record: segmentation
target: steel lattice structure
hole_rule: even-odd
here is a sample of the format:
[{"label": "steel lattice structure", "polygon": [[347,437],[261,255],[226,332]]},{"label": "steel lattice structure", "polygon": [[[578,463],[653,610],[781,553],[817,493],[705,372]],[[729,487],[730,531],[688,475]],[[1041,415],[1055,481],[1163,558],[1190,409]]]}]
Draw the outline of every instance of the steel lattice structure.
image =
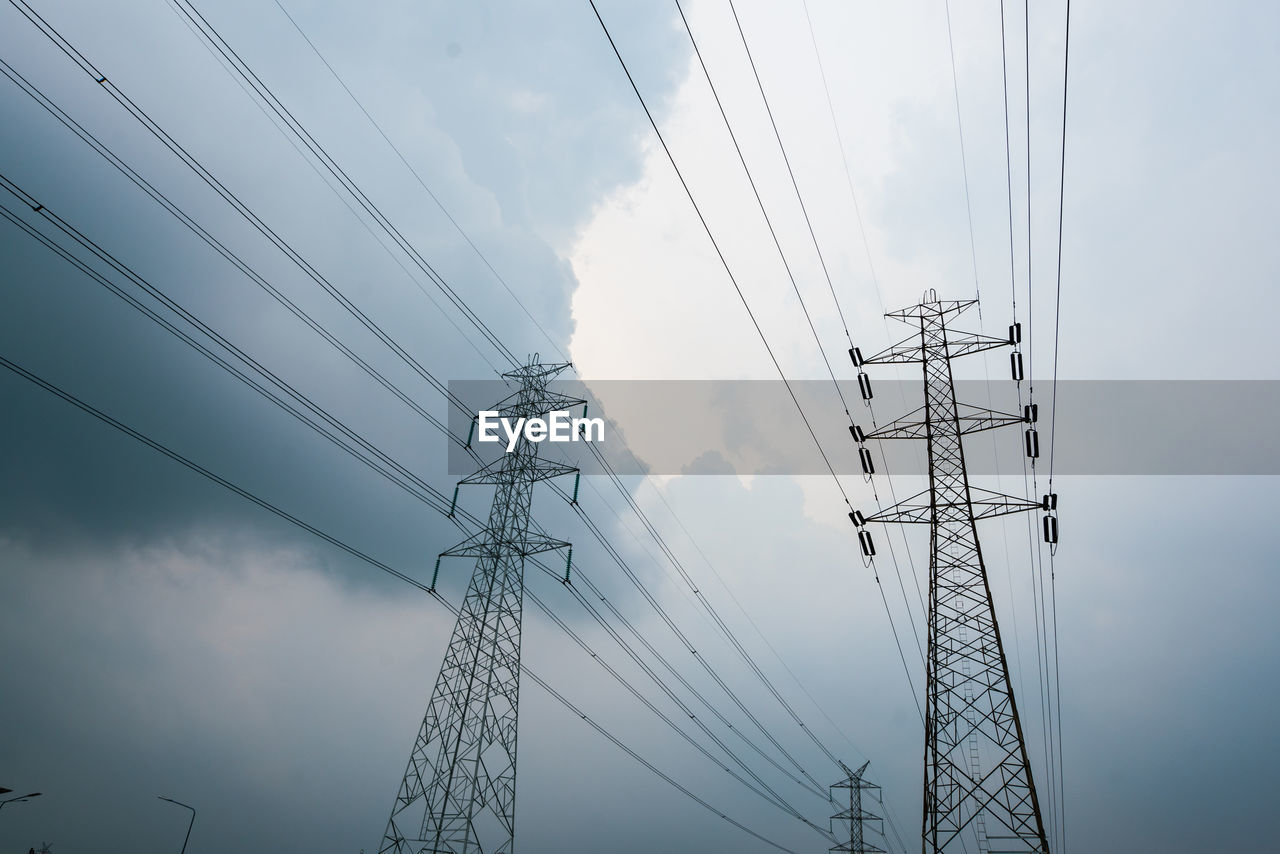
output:
[{"label": "steel lattice structure", "polygon": [[[530,511],[534,484],[540,480],[576,471],[571,467],[538,459],[538,443],[519,438],[514,449],[460,483],[496,485],[487,527],[441,555],[476,557],[476,565],[389,820],[380,852],[415,854],[423,852],[456,852],[470,854],[509,854],[513,850],[517,731],[524,569],[526,556],[570,545],[530,531]],[[534,355],[525,366],[503,375],[520,383],[518,391],[494,407],[504,418],[534,418],[584,403],[549,390],[546,384],[569,364],[542,365]]]},{"label": "steel lattice structure", "polygon": [[1038,508],[1038,503],[971,487],[966,473],[963,435],[1023,421],[1019,416],[959,405],[956,401],[950,360],[960,356],[1011,344],[1010,340],[950,330],[947,322],[977,301],[939,301],[930,293],[921,304],[886,315],[919,327],[911,337],[864,361],[868,364],[923,364],[925,407],[905,418],[866,434],[866,439],[922,438],[927,444],[929,489],[865,521],[930,525],[930,554],[923,841],[924,852],[958,850],[971,831],[982,852],[1048,852],[1048,845],[977,531],[977,519]]},{"label": "steel lattice structure", "polygon": [[863,803],[863,792],[871,790],[878,790],[879,786],[868,781],[864,777],[869,761],[854,771],[840,763],[847,775],[845,779],[833,785],[831,789],[849,789],[849,808],[832,816],[832,822],[849,821],[849,842],[839,844],[830,848],[830,852],[850,852],[850,854],[885,854],[885,850],[865,840],[867,825],[881,825],[883,818],[865,809]]}]

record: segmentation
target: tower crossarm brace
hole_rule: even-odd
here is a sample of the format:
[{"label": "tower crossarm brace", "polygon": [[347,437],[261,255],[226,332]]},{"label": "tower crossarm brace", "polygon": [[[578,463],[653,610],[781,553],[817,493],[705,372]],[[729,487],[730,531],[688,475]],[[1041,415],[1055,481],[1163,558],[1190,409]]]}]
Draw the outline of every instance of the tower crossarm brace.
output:
[{"label": "tower crossarm brace", "polygon": [[916,327],[914,335],[865,362],[922,364],[925,399],[923,408],[867,437],[921,439],[926,443],[929,472],[929,489],[866,520],[885,523],[926,524],[930,526],[930,562],[925,724],[925,764],[922,838],[925,854],[944,851],[975,850],[1048,854],[1047,840],[976,525],[980,519],[1033,509],[1041,505],[1024,499],[972,487],[966,470],[963,435],[1021,421],[1014,416],[957,404],[950,360],[1010,343],[1000,338],[953,331],[947,324],[976,301],[939,301],[929,293],[921,304],[887,315]]},{"label": "tower crossarm brace", "polygon": [[[965,511],[965,505],[941,505],[930,502],[931,495],[929,489],[866,518],[868,522],[900,523],[905,524],[932,524],[935,509],[942,508],[948,512]],[[975,520],[1040,509],[1041,505],[1037,502],[970,486],[968,507],[972,508]]]},{"label": "tower crossarm brace", "polygon": [[[510,451],[461,483],[496,486],[486,527],[440,556],[475,557],[476,564],[380,846],[380,854],[421,854],[434,851],[461,854],[509,854],[513,849],[517,730],[524,568],[526,556],[570,545],[529,530],[533,486],[537,481],[576,471],[568,466],[538,460],[538,444],[520,437]],[[519,384],[519,389],[497,406],[503,416],[531,418],[585,403],[547,389],[547,383],[569,365],[542,365],[536,357],[504,377]]]},{"label": "tower crossarm brace", "polygon": [[[921,363],[932,357],[945,355],[948,359],[1009,345],[1009,340],[977,333],[952,332],[940,343],[934,342],[932,355],[928,352],[930,345],[920,340],[919,336],[914,334],[881,352],[865,359],[865,364],[908,364]],[[914,326],[926,322],[927,316],[942,318],[958,314],[976,304],[976,300],[964,300],[922,304],[938,306],[936,312],[927,313],[915,311],[919,306],[890,313],[885,316],[906,322]]]},{"label": "tower crossarm brace", "polygon": [[[964,435],[1011,425],[1020,425],[1027,422],[1020,416],[965,404],[957,404],[957,416],[960,433]],[[924,419],[925,407],[922,406],[903,417],[888,423],[866,434],[866,440],[879,439],[927,439],[928,422]]]}]

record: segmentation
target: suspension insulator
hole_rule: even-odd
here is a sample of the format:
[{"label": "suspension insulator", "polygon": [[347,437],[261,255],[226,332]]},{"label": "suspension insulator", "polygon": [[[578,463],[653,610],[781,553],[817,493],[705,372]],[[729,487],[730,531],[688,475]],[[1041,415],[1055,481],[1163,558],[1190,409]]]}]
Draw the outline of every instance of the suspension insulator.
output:
[{"label": "suspension insulator", "polygon": [[460,485],[455,485],[455,491],[453,496],[449,513],[447,514],[448,518],[452,518],[455,513],[457,500],[459,493]]},{"label": "suspension insulator", "polygon": [[869,558],[875,556],[875,548],[869,531],[864,528],[859,530],[858,535],[863,554]]},{"label": "suspension insulator", "polygon": [[868,475],[874,474],[874,466],[870,450],[862,446],[859,450],[859,457],[863,472]]},{"label": "suspension insulator", "polygon": [[577,503],[581,474],[580,470],[575,473],[575,479],[571,502],[571,505],[576,505]]},{"label": "suspension insulator", "polygon": [[473,440],[476,423],[476,419],[472,419],[470,423],[468,436],[465,445],[466,448],[470,448]]},{"label": "suspension insulator", "polygon": [[855,367],[860,369],[864,365],[864,360],[859,347],[851,347],[848,351],[852,362]]},{"label": "suspension insulator", "polygon": [[856,443],[861,444],[865,443],[865,433],[858,425],[850,425],[849,429],[852,437]]},{"label": "suspension insulator", "polygon": [[1009,327],[1009,343],[1015,346],[1020,343],[1022,339],[1021,326],[1021,322],[1016,322]]},{"label": "suspension insulator", "polygon": [[848,514],[855,527],[862,528],[866,523],[865,518],[861,511],[853,510]]},{"label": "suspension insulator", "polygon": [[1031,424],[1036,423],[1038,419],[1038,404],[1029,404],[1024,406],[1024,422]]},{"label": "suspension insulator", "polygon": [[1039,458],[1039,447],[1038,434],[1035,428],[1033,427],[1027,429],[1025,433],[1025,441],[1026,453],[1029,458],[1034,459]]},{"label": "suspension insulator", "polygon": [[1011,363],[1011,369],[1012,379],[1016,382],[1022,382],[1024,375],[1023,364],[1023,360],[1021,352],[1016,350],[1010,355]]},{"label": "suspension insulator", "polygon": [[1056,493],[1049,493],[1042,496],[1042,509],[1047,512],[1056,511],[1058,501],[1058,497]]},{"label": "suspension insulator", "polygon": [[868,401],[872,399],[873,395],[869,378],[865,372],[859,372],[858,377],[858,382],[861,395],[863,399]]},{"label": "suspension insulator", "polygon": [[433,590],[435,589],[438,578],[442,556],[438,556],[436,561],[431,584],[429,589]]},{"label": "suspension insulator", "polygon": [[1043,520],[1043,529],[1044,541],[1051,545],[1056,545],[1059,540],[1058,521],[1055,515],[1046,515]]},{"label": "suspension insulator", "polygon": [[570,583],[570,572],[573,549],[569,547],[566,560],[564,583]]}]

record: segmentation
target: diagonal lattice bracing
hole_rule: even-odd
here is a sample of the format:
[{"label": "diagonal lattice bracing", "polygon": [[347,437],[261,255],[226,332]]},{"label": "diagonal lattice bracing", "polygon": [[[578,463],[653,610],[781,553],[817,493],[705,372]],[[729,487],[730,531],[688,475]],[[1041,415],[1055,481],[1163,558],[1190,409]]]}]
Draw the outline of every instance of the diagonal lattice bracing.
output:
[{"label": "diagonal lattice bracing", "polygon": [[[527,555],[568,545],[528,530],[534,482],[574,470],[538,460],[538,444],[519,439],[514,449],[463,482],[493,484],[496,488],[486,528],[444,554],[477,558],[473,573],[379,850],[384,854],[422,854],[426,852],[465,852],[469,854],[510,854],[513,848],[517,730],[524,564]],[[518,391],[497,406],[504,417],[535,417],[584,403],[547,390],[547,382],[568,365],[540,365],[534,357],[528,364],[504,376],[521,383]]]},{"label": "diagonal lattice bracing", "polygon": [[972,305],[974,301],[944,302],[928,298],[919,305],[888,315],[917,327],[919,333],[864,361],[868,364],[921,363],[925,387],[925,407],[871,435],[875,438],[918,438],[926,441],[930,481],[929,490],[871,517],[867,521],[929,524],[930,552],[923,840],[924,852],[960,851],[975,839],[978,852],[1049,852],[977,531],[977,519],[1037,508],[1036,503],[971,487],[965,469],[963,434],[1021,422],[1017,417],[956,403],[950,359],[1007,344],[1004,340],[948,330],[948,320]]}]

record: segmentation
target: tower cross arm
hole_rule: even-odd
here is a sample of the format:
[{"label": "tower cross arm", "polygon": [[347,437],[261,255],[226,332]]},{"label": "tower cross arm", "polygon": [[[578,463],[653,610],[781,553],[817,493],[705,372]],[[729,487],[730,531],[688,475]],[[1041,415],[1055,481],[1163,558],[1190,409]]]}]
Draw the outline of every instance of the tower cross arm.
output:
[{"label": "tower cross arm", "polygon": [[[906,524],[928,524],[932,522],[935,509],[964,509],[966,504],[959,502],[952,502],[931,504],[928,500],[929,494],[927,490],[866,518],[867,522]],[[1040,508],[1040,503],[1013,496],[974,487],[970,487],[970,498],[967,505],[972,508],[974,520],[1032,510]]]},{"label": "tower cross arm", "polygon": [[583,406],[587,401],[583,399],[544,389],[539,394],[536,403],[531,404],[525,400],[521,391],[514,392],[494,407],[501,417],[518,418],[540,417],[555,411],[567,411],[579,406]]},{"label": "tower cross arm", "polygon": [[535,533],[527,533],[520,539],[507,542],[493,539],[489,530],[482,530],[442,553],[444,557],[472,557],[497,556],[499,552],[518,555],[523,557],[548,551],[570,547],[571,543]]},{"label": "tower cross arm", "polygon": [[957,333],[948,332],[946,343],[947,357],[954,358],[1004,346],[1011,346],[1011,340],[1004,338],[976,333],[961,332]]},{"label": "tower cross arm", "polygon": [[919,340],[919,334],[917,333],[865,359],[863,364],[909,364],[922,362],[924,358],[924,352]]},{"label": "tower cross arm", "polygon": [[476,472],[462,479],[458,482],[465,485],[491,485],[511,482],[515,478],[525,479],[533,481],[543,480],[577,472],[578,468],[562,463],[548,460],[536,459],[517,468],[512,468],[504,457],[500,457]]},{"label": "tower cross arm", "polygon": [[[957,415],[960,435],[1011,425],[1024,423],[1024,419],[1016,415],[995,410],[963,405],[959,405]],[[930,425],[919,417],[925,407],[920,407],[903,417],[888,423],[866,434],[866,439],[927,439]]]}]

